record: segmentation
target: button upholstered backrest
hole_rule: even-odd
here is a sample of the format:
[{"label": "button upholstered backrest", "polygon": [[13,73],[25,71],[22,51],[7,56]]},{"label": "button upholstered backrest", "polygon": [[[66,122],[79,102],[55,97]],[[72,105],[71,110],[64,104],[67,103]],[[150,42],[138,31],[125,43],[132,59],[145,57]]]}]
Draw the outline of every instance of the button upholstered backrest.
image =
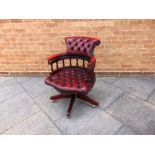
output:
[{"label": "button upholstered backrest", "polygon": [[94,54],[93,53],[94,48],[100,44],[100,40],[95,38],[87,37],[83,37],[80,36],[76,37],[66,37],[65,40],[67,46],[67,50],[66,52],[67,54],[80,55],[84,55],[90,57]]}]

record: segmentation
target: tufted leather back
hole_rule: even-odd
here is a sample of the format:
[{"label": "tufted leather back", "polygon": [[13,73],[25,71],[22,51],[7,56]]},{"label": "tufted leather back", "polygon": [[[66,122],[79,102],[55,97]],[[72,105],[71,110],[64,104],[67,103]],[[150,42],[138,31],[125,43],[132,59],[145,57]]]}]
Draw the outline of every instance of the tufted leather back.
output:
[{"label": "tufted leather back", "polygon": [[100,40],[95,38],[88,37],[84,37],[79,36],[75,37],[66,37],[65,40],[67,46],[67,50],[66,52],[67,54],[80,55],[84,55],[90,57],[94,54],[93,53],[94,48],[100,44]]}]

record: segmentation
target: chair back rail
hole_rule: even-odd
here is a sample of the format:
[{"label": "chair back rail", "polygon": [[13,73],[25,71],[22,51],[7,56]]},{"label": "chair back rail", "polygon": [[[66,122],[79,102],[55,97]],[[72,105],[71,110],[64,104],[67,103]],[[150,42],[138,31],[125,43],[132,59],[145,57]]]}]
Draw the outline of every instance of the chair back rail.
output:
[{"label": "chair back rail", "polygon": [[[66,67],[79,67],[86,68],[87,65],[85,64],[88,64],[90,62],[90,58],[86,56],[72,55],[66,55],[55,59],[48,62],[51,66],[51,71],[54,72],[59,69]],[[75,62],[73,65],[73,61],[75,60]],[[67,63],[64,62],[67,61]],[[80,62],[81,59],[81,64]],[[55,69],[54,67],[55,65]]]}]

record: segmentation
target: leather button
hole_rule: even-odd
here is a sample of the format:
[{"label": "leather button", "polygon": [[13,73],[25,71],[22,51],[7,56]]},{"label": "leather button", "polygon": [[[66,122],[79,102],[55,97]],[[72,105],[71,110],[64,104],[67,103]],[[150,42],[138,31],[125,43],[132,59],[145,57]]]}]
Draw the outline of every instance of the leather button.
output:
[{"label": "leather button", "polygon": [[78,88],[80,88],[79,84],[77,87]]}]

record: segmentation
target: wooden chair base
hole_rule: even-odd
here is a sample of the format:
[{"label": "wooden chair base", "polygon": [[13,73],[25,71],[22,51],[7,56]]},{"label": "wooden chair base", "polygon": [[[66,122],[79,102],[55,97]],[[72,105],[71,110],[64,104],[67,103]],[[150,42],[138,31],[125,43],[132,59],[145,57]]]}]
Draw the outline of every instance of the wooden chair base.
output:
[{"label": "wooden chair base", "polygon": [[94,107],[98,106],[99,104],[99,102],[98,102],[93,99],[92,99],[85,95],[79,94],[75,95],[77,94],[68,95],[62,94],[57,94],[59,95],[52,96],[49,98],[53,101],[64,98],[71,98],[69,106],[67,112],[67,117],[70,117],[72,110],[73,104],[74,106],[75,99],[76,97],[83,100],[88,102],[89,103]]}]

